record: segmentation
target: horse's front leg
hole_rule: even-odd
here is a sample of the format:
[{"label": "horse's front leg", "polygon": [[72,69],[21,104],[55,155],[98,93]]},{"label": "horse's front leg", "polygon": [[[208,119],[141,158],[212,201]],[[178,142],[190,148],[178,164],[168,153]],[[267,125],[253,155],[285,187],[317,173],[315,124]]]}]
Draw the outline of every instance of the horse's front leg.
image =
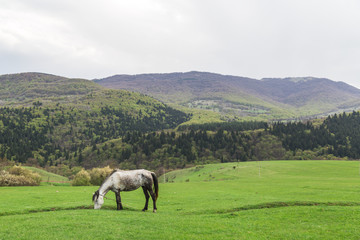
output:
[{"label": "horse's front leg", "polygon": [[117,210],[122,210],[123,208],[121,201],[120,191],[117,191],[115,192],[117,205]]},{"label": "horse's front leg", "polygon": [[142,211],[144,211],[148,210],[148,206],[149,196],[148,191],[146,187],[142,187],[143,191],[145,195],[146,200],[144,208]]}]

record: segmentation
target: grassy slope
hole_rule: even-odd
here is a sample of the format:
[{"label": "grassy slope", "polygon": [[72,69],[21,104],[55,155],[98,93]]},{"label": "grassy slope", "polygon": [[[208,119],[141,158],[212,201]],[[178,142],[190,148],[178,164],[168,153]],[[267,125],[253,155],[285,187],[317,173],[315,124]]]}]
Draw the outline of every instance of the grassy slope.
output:
[{"label": "grassy slope", "polygon": [[[126,209],[121,212],[115,211],[114,194],[109,193],[102,210],[80,209],[91,207],[91,195],[98,187],[54,187],[44,186],[40,187],[2,188],[0,198],[0,235],[7,239],[22,238],[26,239],[37,238],[45,239],[60,238],[87,239],[91,238],[124,239],[138,239],[142,238],[157,239],[359,239],[358,223],[360,219],[359,184],[359,162],[325,161],[279,161],[275,162],[261,162],[261,177],[259,177],[258,164],[254,162],[207,165],[203,168],[187,169],[180,172],[169,173],[166,175],[176,174],[175,183],[160,184],[160,195],[158,201],[158,213],[154,214],[150,211],[146,213],[140,211],[144,203],[144,197],[141,190],[121,194]],[[74,209],[65,211],[51,211],[61,209]],[[37,213],[28,213],[32,211],[41,211]],[[209,173],[214,177],[209,179]]]},{"label": "grassy slope", "polygon": [[70,180],[66,177],[62,176],[52,173],[46,171],[35,167],[31,167],[23,166],[22,167],[30,170],[37,173],[41,176],[42,180],[42,182],[59,182],[59,183],[63,182],[67,182]]},{"label": "grassy slope", "polygon": [[196,109],[186,108],[182,106],[170,105],[174,108],[191,115],[192,116],[190,120],[181,124],[182,125],[201,124],[217,122],[223,122],[221,114],[210,110],[204,110]]},{"label": "grassy slope", "polygon": [[[326,161],[259,161],[257,162],[235,162],[223,164],[216,164],[202,165],[191,168],[173,171],[166,174],[166,178],[170,181],[175,182],[184,182],[187,180],[191,182],[233,180],[238,180],[259,178],[259,168],[260,170],[260,179],[269,178],[299,178],[300,176],[303,178],[307,177],[312,178],[329,178],[333,179],[337,177],[342,177],[342,175],[346,175],[349,177],[358,177],[359,172],[352,168],[357,166],[358,162]],[[337,168],[341,168],[342,170],[339,174]],[[163,174],[160,178],[164,178]]]}]

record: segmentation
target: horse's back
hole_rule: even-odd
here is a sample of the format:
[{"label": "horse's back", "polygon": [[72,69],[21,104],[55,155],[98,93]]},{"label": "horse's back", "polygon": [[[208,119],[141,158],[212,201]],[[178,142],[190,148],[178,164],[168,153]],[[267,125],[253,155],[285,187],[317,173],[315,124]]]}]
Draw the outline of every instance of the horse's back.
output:
[{"label": "horse's back", "polygon": [[138,169],[140,170],[119,170],[114,173],[113,176],[116,183],[116,188],[120,190],[121,191],[130,191],[135,190],[142,186],[145,186],[146,184],[150,184],[152,183],[152,179],[151,172],[147,170],[143,169]]}]

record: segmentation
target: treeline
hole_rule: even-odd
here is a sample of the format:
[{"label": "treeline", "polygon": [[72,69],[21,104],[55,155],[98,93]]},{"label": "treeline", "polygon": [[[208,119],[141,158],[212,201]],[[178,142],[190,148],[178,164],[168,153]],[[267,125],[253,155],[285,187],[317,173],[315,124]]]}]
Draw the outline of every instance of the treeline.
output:
[{"label": "treeline", "polygon": [[111,141],[107,143],[95,146],[83,152],[84,166],[90,168],[101,164],[105,165],[109,164],[118,166],[125,169],[141,168],[162,169],[160,168],[171,169],[181,168],[191,165],[224,162],[244,161],[274,159],[287,159],[291,154],[286,151],[278,138],[272,135],[267,131],[263,129],[259,129],[254,131],[225,131],[221,127],[215,131],[198,130],[182,131],[164,131],[148,133],[134,132],[127,133],[122,139],[117,142]]},{"label": "treeline", "polygon": [[[125,135],[126,133],[135,131],[144,133],[164,129],[170,129],[174,128],[183,122],[189,120],[189,116],[182,112],[165,106],[155,106],[155,108],[145,114],[140,110],[138,116],[133,116],[120,109],[116,109],[110,106],[101,107],[101,108],[99,113],[86,113],[88,120],[85,121],[85,126],[81,133],[89,139],[91,139],[91,145],[101,143],[113,139],[119,138]],[[95,118],[97,119],[95,121],[91,120]]]},{"label": "treeline", "polygon": [[288,150],[295,151],[298,149],[305,150],[313,150],[317,148],[322,148],[322,154],[331,154],[335,156],[343,158],[345,157],[353,159],[360,159],[360,113],[355,111],[349,114],[345,113],[341,114],[337,114],[327,117],[321,125],[317,127],[313,126],[311,122],[303,123],[300,122],[296,123],[277,123],[272,126],[270,133],[280,138],[284,147]]},{"label": "treeline", "polygon": [[[310,122],[294,122],[286,123],[278,122],[271,125],[264,123],[221,123],[179,127],[177,131],[144,133],[138,132],[128,132],[122,139],[121,143],[96,146],[90,150],[84,152],[84,159],[89,163],[88,167],[96,166],[100,162],[93,159],[99,159],[103,162],[118,164],[124,168],[141,168],[146,167],[154,169],[165,168],[179,168],[191,165],[218,162],[226,162],[282,159],[286,160],[317,159],[356,159],[360,157],[360,139],[359,135],[360,127],[360,112],[354,112],[350,114],[345,113],[328,117],[320,124],[314,125]],[[114,146],[121,144],[121,148]]]},{"label": "treeline", "polygon": [[176,134],[175,132],[169,133],[165,133],[165,132],[140,135],[136,133],[127,135],[122,141],[129,144],[132,146],[133,154],[141,150],[146,157],[150,156],[158,150],[164,148],[164,153],[170,156],[177,157],[183,157],[186,161],[186,163],[194,163],[197,159],[218,158],[223,162],[234,161],[246,161],[251,158],[250,145],[250,135],[238,131],[226,132],[221,129],[213,133],[209,133],[203,130],[197,131],[190,130],[189,132],[184,132]]},{"label": "treeline", "polygon": [[185,125],[179,126],[178,130],[181,131],[191,130],[196,131],[200,130],[207,131],[216,131],[220,130],[227,131],[243,131],[261,129],[267,129],[268,127],[268,123],[261,121],[244,121],[242,122],[223,122],[209,123],[201,124]]},{"label": "treeline", "polygon": [[22,163],[37,164],[41,166],[62,164],[75,165],[81,165],[82,161],[80,154],[86,147],[91,146],[124,136],[128,132],[137,131],[144,132],[155,131],[167,128],[174,128],[181,123],[188,120],[189,116],[184,113],[163,105],[155,105],[149,108],[149,112],[135,114],[108,106],[103,106],[98,110],[88,111],[75,109],[74,107],[67,107],[57,106],[53,108],[40,108],[41,104],[34,104],[34,107],[28,108],[0,108],[0,158]]},{"label": "treeline", "polygon": [[[122,139],[121,143],[114,144],[114,143],[98,145],[83,152],[84,165],[89,168],[99,164],[98,159],[102,159],[102,162],[113,165],[119,164],[121,168],[145,168],[158,169],[163,167],[167,168],[182,168],[190,164],[217,162],[247,161],[253,159],[253,137],[249,134],[243,133],[240,131],[235,131],[229,132],[221,130],[214,132],[210,132],[202,130],[196,131],[191,130],[184,132],[178,132],[174,131],[166,132],[165,131],[148,133],[134,132],[128,132]],[[119,144],[123,147],[118,148]]]},{"label": "treeline", "polygon": [[45,125],[37,127],[31,123],[35,120],[41,117],[33,108],[23,108],[19,109],[9,108],[0,108],[0,158],[14,159],[18,162],[23,163],[33,156],[32,152],[45,147],[51,140],[47,137],[47,133],[49,130],[49,125]]},{"label": "treeline", "polygon": [[335,136],[331,134],[323,123],[320,127],[316,127],[310,122],[305,123],[299,122],[294,123],[276,123],[270,128],[269,132],[274,135],[281,139],[282,143],[286,150],[296,151],[297,149],[306,150],[310,150],[314,149],[318,147],[323,147],[327,145],[335,145]]},{"label": "treeline", "polygon": [[[174,130],[180,124],[188,120],[189,116],[181,112],[165,106],[159,105],[139,109],[135,114],[105,104],[96,110],[80,110],[70,106],[66,107],[58,105],[53,108],[43,107],[39,103],[30,108],[0,108],[0,158],[28,164],[44,166],[82,166],[88,168],[110,165],[114,167],[129,168],[148,168],[152,169],[167,168],[180,168],[189,165],[202,164],[214,162],[225,162],[282,159],[328,159],[345,158],[356,159],[360,158],[360,112],[336,114],[315,125],[310,122],[295,122],[285,123],[279,122],[271,124],[263,122],[247,122],[215,123],[200,125],[181,126]],[[151,103],[137,101],[137,105],[146,105]]]}]

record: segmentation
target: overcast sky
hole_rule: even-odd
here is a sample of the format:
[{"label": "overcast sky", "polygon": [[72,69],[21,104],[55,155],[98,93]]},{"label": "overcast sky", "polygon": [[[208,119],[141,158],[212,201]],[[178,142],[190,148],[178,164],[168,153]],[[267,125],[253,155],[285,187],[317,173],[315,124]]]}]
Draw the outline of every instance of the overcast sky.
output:
[{"label": "overcast sky", "polygon": [[307,76],[322,77],[345,82],[360,88],[360,0],[354,0],[119,0],[0,0],[0,74],[27,72],[42,72],[69,77],[77,77],[91,79],[120,74],[182,72],[194,70],[249,77],[259,79],[267,77],[303,77]]}]

